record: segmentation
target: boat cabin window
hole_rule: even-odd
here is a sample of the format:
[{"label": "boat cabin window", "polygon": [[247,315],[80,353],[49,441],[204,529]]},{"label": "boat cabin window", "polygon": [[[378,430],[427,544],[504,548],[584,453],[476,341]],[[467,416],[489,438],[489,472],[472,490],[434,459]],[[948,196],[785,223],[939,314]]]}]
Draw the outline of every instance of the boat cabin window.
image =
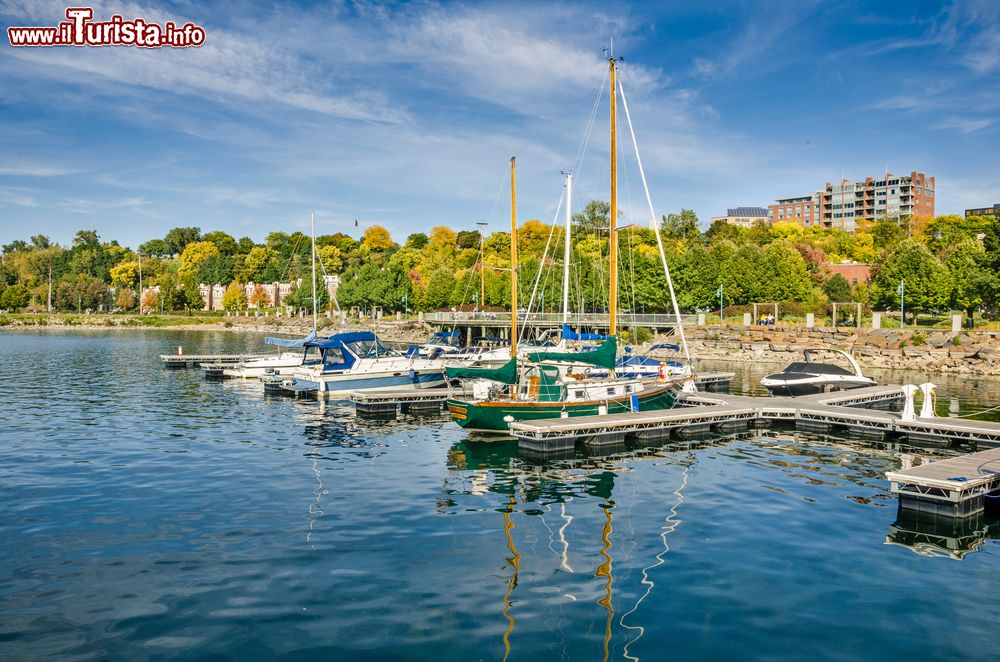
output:
[{"label": "boat cabin window", "polygon": [[585,398],[586,394],[584,390],[578,390],[576,391],[575,392],[575,396],[578,398]]},{"label": "boat cabin window", "polygon": [[330,348],[325,350],[323,354],[323,363],[325,367],[330,367],[343,366],[346,361],[343,353],[341,349]]},{"label": "boat cabin window", "polygon": [[609,387],[607,390],[607,394],[610,395],[614,395],[616,391],[617,390],[613,387]]},{"label": "boat cabin window", "polygon": [[320,362],[322,358],[322,351],[317,347],[306,347],[303,356],[303,364],[315,364]]},{"label": "boat cabin window", "polygon": [[384,346],[377,340],[366,340],[347,343],[346,345],[350,351],[362,359],[392,356],[399,356],[399,353]]}]

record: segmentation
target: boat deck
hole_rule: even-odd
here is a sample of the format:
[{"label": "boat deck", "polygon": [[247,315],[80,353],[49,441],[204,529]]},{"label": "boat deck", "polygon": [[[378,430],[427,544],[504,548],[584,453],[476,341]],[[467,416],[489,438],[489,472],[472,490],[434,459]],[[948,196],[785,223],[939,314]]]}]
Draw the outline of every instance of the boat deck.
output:
[{"label": "boat deck", "polygon": [[900,507],[954,517],[969,517],[985,510],[985,499],[1000,491],[1000,447],[988,450],[950,458],[901,470],[886,473],[886,478],[891,482],[891,491],[900,497]]}]

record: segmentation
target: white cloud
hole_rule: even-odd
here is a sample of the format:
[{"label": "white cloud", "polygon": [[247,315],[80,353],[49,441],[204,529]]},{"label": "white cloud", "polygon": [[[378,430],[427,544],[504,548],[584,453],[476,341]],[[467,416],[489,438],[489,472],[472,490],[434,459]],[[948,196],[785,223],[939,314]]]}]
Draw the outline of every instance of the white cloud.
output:
[{"label": "white cloud", "polygon": [[940,129],[955,129],[963,133],[971,133],[988,127],[993,124],[993,120],[988,118],[952,117],[948,117],[940,121],[931,125],[931,128]]}]

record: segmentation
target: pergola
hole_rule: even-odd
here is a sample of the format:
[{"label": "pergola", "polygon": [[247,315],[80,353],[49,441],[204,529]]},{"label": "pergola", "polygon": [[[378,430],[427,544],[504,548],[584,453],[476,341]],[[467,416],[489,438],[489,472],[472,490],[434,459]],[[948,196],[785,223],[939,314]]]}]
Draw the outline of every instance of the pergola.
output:
[{"label": "pergola", "polygon": [[753,303],[753,323],[758,325],[760,320],[759,309],[765,309],[770,308],[776,324],[778,317],[778,302],[758,302]]},{"label": "pergola", "polygon": [[861,302],[834,302],[832,305],[832,325],[834,328],[838,328],[838,306],[842,309],[846,307],[850,309],[854,309],[855,314],[854,317],[855,327],[861,328],[862,306]]}]

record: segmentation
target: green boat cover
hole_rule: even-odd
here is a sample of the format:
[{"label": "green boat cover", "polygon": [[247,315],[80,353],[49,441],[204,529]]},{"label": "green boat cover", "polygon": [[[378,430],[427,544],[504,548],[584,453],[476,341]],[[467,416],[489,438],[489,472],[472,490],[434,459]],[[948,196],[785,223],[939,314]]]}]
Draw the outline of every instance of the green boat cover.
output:
[{"label": "green boat cover", "polygon": [[445,367],[448,378],[454,379],[458,378],[473,379],[486,379],[510,385],[517,383],[517,364],[516,359],[512,359],[500,367],[494,368],[458,367]]},{"label": "green boat cover", "polygon": [[615,370],[617,350],[616,337],[610,337],[595,350],[583,352],[536,352],[528,355],[529,361],[533,362],[552,361],[583,363],[603,367],[611,370]]}]

